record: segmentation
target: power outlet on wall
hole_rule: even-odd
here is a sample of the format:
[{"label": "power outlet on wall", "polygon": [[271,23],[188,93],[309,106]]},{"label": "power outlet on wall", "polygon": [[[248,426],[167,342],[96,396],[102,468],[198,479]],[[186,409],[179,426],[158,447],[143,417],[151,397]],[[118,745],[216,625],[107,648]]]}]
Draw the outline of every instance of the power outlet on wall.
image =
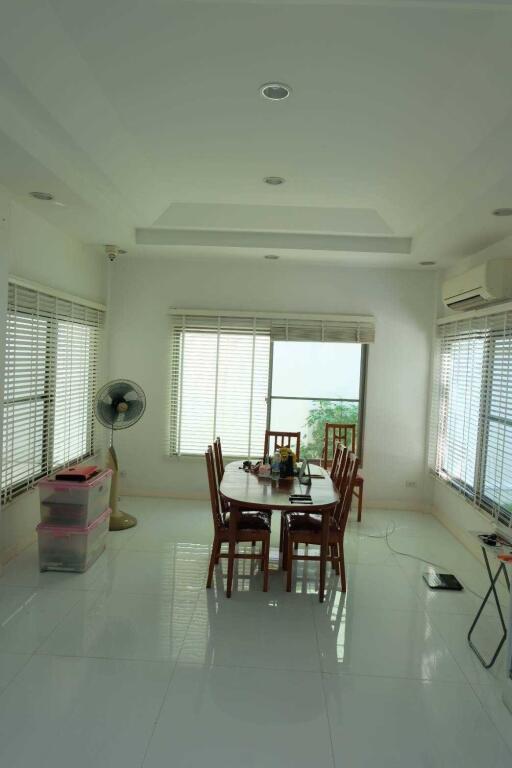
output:
[{"label": "power outlet on wall", "polygon": [[417,485],[416,481],[408,480],[409,481],[405,481],[405,487],[408,488],[415,488]]}]

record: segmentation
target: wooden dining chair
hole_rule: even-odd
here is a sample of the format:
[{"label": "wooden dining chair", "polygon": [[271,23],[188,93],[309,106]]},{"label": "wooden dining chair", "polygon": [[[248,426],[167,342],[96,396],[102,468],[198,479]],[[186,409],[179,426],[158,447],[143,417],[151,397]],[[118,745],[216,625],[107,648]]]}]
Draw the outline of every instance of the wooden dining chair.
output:
[{"label": "wooden dining chair", "polygon": [[341,423],[325,422],[322,461],[323,467],[327,469],[331,466],[335,451],[336,444],[340,443],[348,447],[351,452],[357,453],[356,444],[356,425],[353,423]]},{"label": "wooden dining chair", "polygon": [[[357,454],[356,437],[356,424],[350,423],[337,423],[327,422],[325,426],[322,462],[322,466],[327,469],[331,466],[333,459],[329,457],[334,454],[336,443],[340,442],[348,446],[351,451]],[[354,496],[357,500],[357,519],[359,523],[362,518],[364,479],[360,470],[357,477],[354,489]]]},{"label": "wooden dining chair", "polygon": [[301,435],[300,431],[296,432],[265,430],[264,452],[263,457],[274,453],[278,449],[285,446],[291,448],[295,453],[298,462],[300,459],[300,449]]},{"label": "wooden dining chair", "polygon": [[348,449],[341,442],[337,442],[336,445],[329,473],[332,480],[337,486],[337,481],[338,475],[344,465],[348,451]]},{"label": "wooden dining chair", "polygon": [[215,462],[217,473],[218,483],[220,484],[224,474],[224,464],[220,437],[217,437],[214,442],[214,452]]},{"label": "wooden dining chair", "polygon": [[[301,432],[297,432],[266,430],[265,435],[263,457],[270,455],[280,448],[285,446],[291,448],[295,453],[297,461],[300,461],[300,450]],[[283,552],[284,528],[284,513],[281,513],[281,522],[279,540],[279,551]]]},{"label": "wooden dining chair", "polygon": [[[339,490],[342,479],[345,475],[349,451],[347,447],[340,444],[342,443],[337,443],[330,471],[330,475],[331,479],[338,489]],[[284,541],[284,533],[285,523],[282,519],[282,537]],[[296,541],[293,547],[297,550],[299,545]],[[285,565],[285,560],[283,560],[283,561]]]},{"label": "wooden dining chair", "polygon": [[[261,542],[261,552],[240,553],[235,552],[234,559],[253,559],[260,560],[263,573],[263,592],[268,590],[270,540],[271,527],[270,523],[271,513],[263,511],[242,511],[240,515],[236,535],[236,542]],[[215,469],[213,449],[210,445],[205,453],[212,514],[214,527],[214,536],[207,578],[207,588],[211,587],[214,569],[220,558],[229,558],[229,553],[221,552],[222,544],[229,542],[229,532],[230,512],[224,512],[221,505]]]},{"label": "wooden dining chair", "polygon": [[[354,453],[350,453],[342,475],[339,481],[340,500],[337,505],[329,526],[328,545],[329,549],[328,558],[336,571],[340,576],[342,592],[346,592],[346,578],[344,556],[344,535],[349,514],[359,464],[359,460]],[[291,591],[293,560],[320,560],[320,555],[298,554],[294,547],[295,543],[311,545],[321,545],[322,523],[322,516],[318,514],[310,514],[303,512],[286,513],[283,558],[286,562],[287,579],[286,590]]]},{"label": "wooden dining chair", "polygon": [[[220,489],[220,484],[224,475],[224,465],[221,444],[220,437],[217,437],[214,442],[213,447],[215,466],[215,470],[217,486],[217,489]],[[221,509],[223,516],[226,516],[229,511],[229,502],[222,497],[219,492],[219,497]],[[253,541],[253,546],[256,544]]]},{"label": "wooden dining chair", "polygon": [[[220,490],[220,484],[224,475],[224,463],[220,437],[216,437],[213,447],[217,480],[217,486]],[[222,511],[225,516],[229,511],[229,502],[219,494]],[[256,543],[255,539],[252,543],[252,547],[254,547]]]}]

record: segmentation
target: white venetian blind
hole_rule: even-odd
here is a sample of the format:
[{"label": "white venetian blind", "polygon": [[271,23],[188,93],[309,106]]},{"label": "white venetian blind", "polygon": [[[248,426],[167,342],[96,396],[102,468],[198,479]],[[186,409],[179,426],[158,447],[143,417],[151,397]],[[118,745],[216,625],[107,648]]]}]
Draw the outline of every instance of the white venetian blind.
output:
[{"label": "white venetian blind", "polygon": [[261,326],[255,318],[183,316],[173,317],[171,345],[171,452],[175,454],[201,454],[218,434],[222,435],[223,450],[227,455],[244,456],[256,456],[261,452],[266,425],[266,398],[268,387],[270,340],[268,329]]},{"label": "white venetian blind", "polygon": [[372,317],[320,315],[291,315],[233,312],[220,313],[211,311],[171,309],[170,444],[171,454],[201,454],[218,434],[222,437],[223,450],[226,455],[256,457],[262,453],[266,423],[271,341],[278,340],[347,342],[364,343],[374,340],[374,322]]},{"label": "white venetian blind", "polygon": [[5,380],[2,447],[2,498],[4,502],[32,486],[36,479],[51,473],[55,468],[75,462],[94,452],[94,432],[93,401],[98,370],[104,311],[77,300],[70,300],[14,282],[9,282],[6,333],[5,362]]},{"label": "white venetian blind", "polygon": [[354,343],[370,343],[374,341],[375,335],[374,317],[342,316],[302,316],[280,317],[276,315],[268,318],[269,331],[273,341],[327,342]]},{"label": "white venetian blind", "polygon": [[435,399],[433,410],[435,445],[432,455],[434,471],[454,486],[477,506],[487,510],[501,522],[510,525],[512,514],[512,311],[491,313],[476,312],[459,320],[441,321],[438,327],[438,367],[434,389]]}]

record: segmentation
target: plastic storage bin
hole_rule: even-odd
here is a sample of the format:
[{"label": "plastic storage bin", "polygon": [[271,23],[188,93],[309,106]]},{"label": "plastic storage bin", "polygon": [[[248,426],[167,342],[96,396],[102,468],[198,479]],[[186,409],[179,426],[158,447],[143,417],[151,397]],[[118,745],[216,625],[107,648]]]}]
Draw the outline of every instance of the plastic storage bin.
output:
[{"label": "plastic storage bin", "polygon": [[40,504],[40,514],[42,523],[50,525],[75,527],[82,529],[86,528],[108,508],[112,473],[111,468],[102,471],[96,476],[85,482],[44,479],[39,482]]},{"label": "plastic storage bin", "polygon": [[37,527],[39,550],[40,571],[59,571],[82,572],[86,571],[102,553],[105,548],[111,510],[107,508],[102,514],[85,529],[80,529],[72,527],[56,526],[40,523]]}]

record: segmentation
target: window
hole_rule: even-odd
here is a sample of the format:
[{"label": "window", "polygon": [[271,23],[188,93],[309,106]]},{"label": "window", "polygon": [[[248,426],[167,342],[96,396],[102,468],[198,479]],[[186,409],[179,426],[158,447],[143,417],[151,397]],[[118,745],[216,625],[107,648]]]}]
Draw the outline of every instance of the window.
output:
[{"label": "window", "polygon": [[494,515],[497,520],[508,525],[512,520],[512,313],[489,315],[475,313],[474,317],[454,322],[443,322],[439,328],[439,370],[437,378],[435,409],[437,438],[435,444],[434,471],[462,493],[473,503]]},{"label": "window", "polygon": [[[282,408],[285,399],[278,390],[269,392],[270,372],[274,364],[284,372],[276,381],[287,382],[284,366],[294,359],[305,361],[305,356],[315,353],[326,367],[333,363],[332,350],[353,347],[352,358],[361,360],[361,343],[374,340],[373,318],[321,316],[246,315],[242,313],[230,313],[220,316],[213,312],[171,310],[170,454],[202,454],[217,435],[221,435],[224,454],[234,456],[260,457],[263,449],[264,435],[270,416],[270,404],[280,399]],[[323,400],[332,399],[330,389],[325,399],[323,387],[314,391],[300,392],[300,399],[312,408]],[[298,382],[305,372],[288,375],[288,380]],[[278,427],[293,430],[295,425],[286,420],[286,427],[282,422]],[[340,399],[341,385],[339,381],[332,389]],[[336,367],[329,370],[330,379],[336,378]],[[357,405],[359,389],[353,399]],[[288,387],[285,396],[293,394]],[[279,351],[288,348],[288,355]],[[357,381],[359,376],[359,363],[357,363]],[[324,376],[319,370],[318,381]],[[323,356],[318,350],[325,347]],[[284,418],[296,418],[288,414]]]},{"label": "window", "polygon": [[[363,344],[328,342],[326,343],[277,341],[272,344],[272,377],[270,400],[270,428],[276,430],[301,431],[301,455],[310,458],[321,458],[323,450],[325,422],[356,424],[356,436],[360,437],[359,421],[360,413],[359,404],[361,383],[364,379],[363,352],[367,349]],[[356,439],[358,447],[361,440]]]},{"label": "window", "polygon": [[177,454],[202,454],[218,433],[222,435],[223,449],[226,455],[243,456],[256,456],[263,445],[266,423],[266,400],[268,381],[270,338],[267,332],[250,319],[206,318],[188,318],[174,325],[173,340],[173,362],[171,378],[171,451]]},{"label": "window", "polygon": [[2,498],[4,502],[32,486],[35,480],[50,473],[58,467],[78,461],[92,453],[94,448],[93,398],[97,375],[100,338],[104,315],[101,310],[32,289],[12,281],[9,285],[6,332],[3,427]]}]

